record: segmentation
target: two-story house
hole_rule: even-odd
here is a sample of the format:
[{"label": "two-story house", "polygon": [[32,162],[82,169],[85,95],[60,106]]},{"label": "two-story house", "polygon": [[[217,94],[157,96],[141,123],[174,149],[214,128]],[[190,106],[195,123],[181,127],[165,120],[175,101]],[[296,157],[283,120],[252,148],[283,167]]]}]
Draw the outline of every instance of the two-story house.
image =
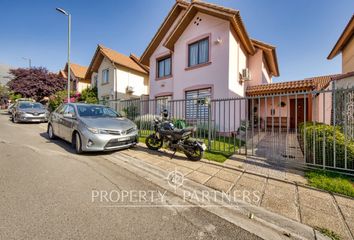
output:
[{"label": "two-story house", "polygon": [[[233,112],[230,117],[220,118],[211,116],[210,112],[226,112],[220,105],[213,106],[210,111],[201,99],[213,99],[245,97],[247,86],[272,83],[272,76],[279,76],[279,72],[275,47],[260,41],[250,38],[243,23],[239,11],[200,1],[190,1],[177,0],[139,60],[143,64],[150,66],[150,99],[173,99],[172,105],[167,106],[175,117],[199,124],[205,124],[210,116],[213,125],[219,127],[218,132],[227,132],[236,131],[242,120],[233,113],[240,113],[243,120],[247,114],[245,103],[231,107]],[[158,103],[156,113],[158,113],[160,108]],[[184,98],[184,102],[177,101]]]},{"label": "two-story house", "polygon": [[[87,71],[87,67],[78,64],[72,63],[70,63],[70,71],[71,69],[70,76],[71,90],[77,92],[81,93],[83,89],[89,88],[91,83],[90,79],[85,78],[86,73]],[[67,79],[68,71],[68,64],[66,64],[64,68],[64,69],[59,71],[59,76],[64,78]]]},{"label": "two-story house", "polygon": [[354,14],[353,14],[347,25],[344,29],[341,35],[327,58],[330,60],[334,58],[341,53],[342,61],[342,74],[335,79],[336,88],[350,88],[354,87]]},{"label": "two-story house", "polygon": [[150,66],[150,99],[165,97],[176,99],[194,98],[200,96],[209,96],[213,98],[228,98],[245,96],[245,90],[248,85],[255,85],[263,83],[272,83],[272,76],[279,76],[275,47],[250,38],[242,21],[239,11],[200,1],[189,2],[177,0],[169,13],[141,57],[141,63]]},{"label": "two-story house", "polygon": [[97,87],[99,100],[112,100],[138,98],[148,94],[149,84],[149,68],[140,63],[138,58],[134,55],[127,56],[105,47],[101,45],[98,45],[87,71],[86,76],[87,79],[91,79],[91,85]]}]

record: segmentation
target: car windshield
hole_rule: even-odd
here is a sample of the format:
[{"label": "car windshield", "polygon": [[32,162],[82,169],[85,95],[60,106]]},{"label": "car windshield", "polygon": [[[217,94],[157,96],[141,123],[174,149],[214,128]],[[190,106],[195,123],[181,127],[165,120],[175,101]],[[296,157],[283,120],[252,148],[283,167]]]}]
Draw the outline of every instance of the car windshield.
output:
[{"label": "car windshield", "polygon": [[94,105],[78,105],[77,108],[79,116],[84,117],[113,117],[113,118],[117,117],[121,117],[119,114],[112,109],[107,107]]},{"label": "car windshield", "polygon": [[39,103],[27,102],[20,102],[19,104],[19,108],[22,109],[34,108],[35,109],[42,109],[43,107],[43,105]]}]

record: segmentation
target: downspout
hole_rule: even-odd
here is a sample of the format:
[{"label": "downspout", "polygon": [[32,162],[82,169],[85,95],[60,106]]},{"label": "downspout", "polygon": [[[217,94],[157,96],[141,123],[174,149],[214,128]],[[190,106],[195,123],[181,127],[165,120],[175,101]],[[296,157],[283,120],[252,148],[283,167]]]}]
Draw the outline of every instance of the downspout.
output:
[{"label": "downspout", "polygon": [[117,98],[118,98],[117,91],[117,80],[116,67],[114,63],[112,62],[114,68],[113,69],[113,84],[114,98],[114,102],[115,110],[118,111],[118,110],[117,107],[118,109]]}]

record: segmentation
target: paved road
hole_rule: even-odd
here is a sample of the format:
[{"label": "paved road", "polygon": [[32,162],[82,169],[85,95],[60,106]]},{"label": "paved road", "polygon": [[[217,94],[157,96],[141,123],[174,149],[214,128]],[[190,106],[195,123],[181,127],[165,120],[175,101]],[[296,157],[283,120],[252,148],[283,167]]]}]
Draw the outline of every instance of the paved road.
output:
[{"label": "paved road", "polygon": [[118,195],[108,198],[109,202],[103,197],[102,203],[99,197],[92,198],[92,194],[100,193],[104,191],[118,194],[129,191],[139,191],[165,192],[163,190],[132,173],[103,159],[100,154],[78,155],[74,154],[69,145],[61,140],[49,141],[46,135],[46,124],[14,124],[8,120],[8,115],[0,114],[0,239],[259,239],[259,238],[228,222],[198,207],[190,208],[178,208],[163,205],[159,208],[159,201],[151,202],[152,207],[121,207],[127,203],[114,203]]}]

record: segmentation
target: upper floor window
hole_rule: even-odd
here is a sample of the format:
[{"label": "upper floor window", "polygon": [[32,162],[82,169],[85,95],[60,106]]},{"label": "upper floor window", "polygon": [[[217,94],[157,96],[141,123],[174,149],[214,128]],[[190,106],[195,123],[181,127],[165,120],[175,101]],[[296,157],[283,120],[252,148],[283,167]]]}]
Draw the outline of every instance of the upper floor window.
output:
[{"label": "upper floor window", "polygon": [[109,81],[109,69],[106,69],[102,70],[102,84],[107,84]]},{"label": "upper floor window", "polygon": [[201,64],[209,62],[209,38],[205,38],[203,39],[188,45],[188,67],[190,67]]},{"label": "upper floor window", "polygon": [[157,77],[159,78],[171,76],[171,56],[169,56],[158,60],[157,62],[158,66]]}]

